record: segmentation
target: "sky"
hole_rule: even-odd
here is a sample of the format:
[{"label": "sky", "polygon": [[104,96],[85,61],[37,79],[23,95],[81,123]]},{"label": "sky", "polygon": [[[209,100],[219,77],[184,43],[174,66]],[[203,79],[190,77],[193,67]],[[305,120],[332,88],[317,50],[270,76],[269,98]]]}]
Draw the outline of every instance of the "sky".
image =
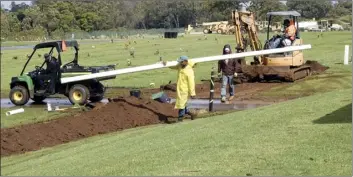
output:
[{"label": "sky", "polygon": [[17,4],[25,3],[29,5],[31,4],[31,1],[1,1],[1,7],[6,9],[10,9],[11,7],[10,8],[11,2],[15,2]]}]

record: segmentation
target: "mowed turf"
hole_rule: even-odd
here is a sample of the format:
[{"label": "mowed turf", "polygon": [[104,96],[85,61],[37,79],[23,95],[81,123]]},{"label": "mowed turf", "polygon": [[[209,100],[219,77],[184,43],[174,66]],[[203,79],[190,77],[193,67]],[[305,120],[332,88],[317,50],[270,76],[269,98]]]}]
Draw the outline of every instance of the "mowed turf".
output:
[{"label": "mowed turf", "polygon": [[352,176],[351,120],[352,96],[351,89],[345,89],[316,95],[279,104],[235,113],[171,125],[161,125],[98,136],[23,155],[1,158],[2,175],[101,175],[105,176],[134,175],[242,175],[279,175],[283,176],[296,175],[323,175]]},{"label": "mowed turf", "polygon": [[[113,44],[109,41],[103,42],[96,42],[93,40],[84,40],[80,46],[79,57],[79,63],[84,66],[91,65],[105,65],[119,63],[118,68],[128,68],[127,59],[131,59],[133,66],[137,66],[159,62],[161,56],[163,60],[174,60],[181,55],[187,55],[191,57],[199,57],[216,55],[220,55],[224,44],[230,44],[234,50],[235,44],[235,37],[232,35],[206,35],[207,39],[202,35],[191,35],[174,39],[161,39],[157,37],[149,36],[144,39],[116,40]],[[312,49],[304,51],[305,59],[312,60],[316,60],[330,68],[326,73],[319,76],[311,77],[303,81],[297,82],[287,86],[275,88],[269,92],[263,93],[259,93],[267,96],[280,97],[298,95],[307,96],[315,93],[348,88],[352,88],[351,77],[351,66],[343,66],[343,57],[344,45],[351,44],[351,32],[328,32],[323,34],[323,37],[317,37],[318,33],[301,33],[304,43],[312,45]],[[169,69],[156,70],[120,75],[115,80],[104,81],[105,86],[130,87],[149,87],[152,82],[157,87],[162,84],[176,81],[176,72]],[[26,60],[26,55],[31,53],[31,49],[22,49],[20,50],[4,50],[1,56],[1,98],[8,98],[9,90],[9,84],[11,77],[19,75]],[[25,107],[25,113],[9,117],[5,117],[5,112],[10,109],[0,109],[3,116],[1,120],[2,127],[7,127],[25,123],[38,122],[45,120],[57,117],[51,113],[49,115],[44,109],[38,108],[34,109]],[[215,62],[209,62],[205,63],[201,63],[195,68],[196,82],[200,82],[201,79],[209,79],[212,66],[217,67]],[[49,51],[43,49],[36,54],[27,67],[26,71],[34,70],[34,66],[42,64],[44,53]],[[62,53],[63,63],[67,63],[73,59],[73,50]],[[130,56],[130,50],[135,50],[135,58]],[[261,33],[260,38],[263,42],[265,35]],[[44,116],[36,116],[33,112],[37,112]],[[129,44],[130,40],[129,48],[125,50],[125,44]],[[87,42],[92,42],[92,44],[87,44]],[[15,55],[19,58],[14,59]]]},{"label": "mowed turf", "polygon": [[[351,66],[342,66],[344,45],[351,44],[351,32],[331,33],[324,33],[324,38],[317,38],[317,33],[303,33],[304,42],[312,44],[313,48],[305,51],[305,58],[318,61],[323,64],[332,67],[325,74],[317,76],[286,86],[275,88],[269,92],[262,93],[266,96],[299,95],[305,96],[317,93],[316,95],[266,107],[196,120],[173,125],[160,125],[130,130],[106,135],[98,136],[35,152],[1,159],[2,175],[164,175],[304,175],[352,175],[351,121],[352,117]],[[83,44],[81,49],[80,60],[85,65],[101,65],[119,62],[122,68],[127,67],[125,59],[130,58],[134,66],[154,63],[159,61],[159,55],[154,55],[155,50],[159,50],[164,59],[174,60],[179,56],[185,54],[193,57],[197,57],[221,54],[222,46],[228,42],[234,49],[235,43],[234,36],[214,35],[209,35],[206,41],[203,36],[191,36],[178,39],[136,39],[137,44],[132,43],[135,49],[135,58],[130,57],[129,50],[124,50],[124,43],[112,43]],[[149,82],[153,82],[158,86],[176,78],[175,72],[165,69],[140,73],[121,75],[117,79],[106,82],[109,86],[140,87],[149,86]],[[8,82],[3,80],[10,79],[10,75],[19,73],[25,60],[12,60],[12,55],[20,55],[19,51],[31,51],[29,50],[17,50],[15,51],[3,51],[1,85],[2,91],[8,87]],[[210,69],[215,63],[200,63],[195,70],[197,82],[202,78],[209,78]],[[13,126],[20,122],[13,119],[6,125]],[[48,119],[44,116],[35,120]],[[4,67],[4,59],[9,67]],[[36,60],[42,61],[40,57]]]},{"label": "mowed turf", "polygon": [[[79,64],[84,66],[95,65],[106,65],[119,63],[118,68],[123,68],[158,63],[161,56],[163,60],[175,61],[180,55],[186,55],[192,58],[218,55],[222,54],[222,49],[225,44],[230,44],[233,50],[236,47],[234,35],[206,35],[207,39],[202,35],[190,35],[173,39],[147,38],[143,39],[132,39],[128,48],[125,51],[125,44],[129,44],[128,40],[111,43],[109,41],[89,44],[85,43],[81,44],[79,54]],[[329,72],[351,72],[351,67],[343,66],[343,59],[344,45],[351,44],[351,32],[327,32],[321,37],[317,37],[318,33],[301,33],[304,43],[313,45],[311,50],[304,50],[305,59],[310,60],[316,60],[323,64],[332,67]],[[167,84],[170,80],[175,81],[176,77],[176,73],[168,69],[156,70],[120,75],[116,79],[103,82],[107,86],[136,87],[149,87],[150,83],[155,83],[156,88],[162,84]],[[1,59],[1,91],[3,97],[7,97],[9,90],[9,84],[11,77],[19,75],[26,61],[26,55],[31,53],[32,49],[22,49],[18,50],[4,50]],[[205,63],[200,63],[195,70],[198,83],[201,79],[209,79],[212,66],[217,67],[217,62],[209,62]],[[39,50],[40,57],[36,53],[33,59],[26,68],[26,72],[33,70],[35,65],[41,65],[43,61],[43,55],[50,50]],[[73,49],[63,53],[62,59],[64,63],[70,62],[74,57]],[[131,60],[133,66],[127,66],[127,59]],[[266,39],[263,33],[260,37],[262,42]],[[130,54],[130,50],[134,50],[134,59]]]}]

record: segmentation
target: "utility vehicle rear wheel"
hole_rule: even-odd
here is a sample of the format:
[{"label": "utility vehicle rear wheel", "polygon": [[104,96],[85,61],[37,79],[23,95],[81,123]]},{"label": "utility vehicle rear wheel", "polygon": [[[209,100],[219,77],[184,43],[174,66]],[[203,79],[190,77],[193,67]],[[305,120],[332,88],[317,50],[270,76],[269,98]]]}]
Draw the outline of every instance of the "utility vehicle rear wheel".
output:
[{"label": "utility vehicle rear wheel", "polygon": [[10,92],[9,97],[12,103],[16,105],[17,106],[22,106],[28,103],[29,99],[29,93],[27,88],[23,86],[19,85],[12,88]]},{"label": "utility vehicle rear wheel", "polygon": [[76,84],[70,88],[69,95],[69,99],[72,104],[76,104],[83,105],[87,103],[89,101],[87,101],[90,97],[90,93],[88,88],[85,86],[80,84]]}]

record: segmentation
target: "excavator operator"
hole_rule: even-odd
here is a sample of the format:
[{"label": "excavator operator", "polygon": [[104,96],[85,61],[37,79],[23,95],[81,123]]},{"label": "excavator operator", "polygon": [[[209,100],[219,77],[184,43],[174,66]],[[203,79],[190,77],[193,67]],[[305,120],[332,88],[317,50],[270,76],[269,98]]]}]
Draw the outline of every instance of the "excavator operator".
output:
[{"label": "excavator operator", "polygon": [[284,21],[284,25],[285,29],[284,34],[283,36],[277,36],[276,39],[273,40],[273,42],[270,42],[270,48],[278,48],[282,41],[282,45],[285,46],[290,46],[295,39],[296,29],[293,21],[288,19],[285,19]]}]

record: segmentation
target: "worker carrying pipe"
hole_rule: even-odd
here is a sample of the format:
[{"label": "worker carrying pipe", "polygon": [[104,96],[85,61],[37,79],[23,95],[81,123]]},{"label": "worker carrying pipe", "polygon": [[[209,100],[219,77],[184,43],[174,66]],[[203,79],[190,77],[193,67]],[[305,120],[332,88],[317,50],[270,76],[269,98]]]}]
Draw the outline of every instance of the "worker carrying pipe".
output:
[{"label": "worker carrying pipe", "polygon": [[[195,62],[188,61],[188,57],[186,56],[182,56],[177,60],[178,64],[176,66],[168,67],[171,69],[177,70],[178,72],[177,85],[177,94],[175,108],[179,110],[178,121],[181,122],[183,121],[185,114],[186,114],[190,115],[192,120],[194,119],[195,114],[191,113],[187,106],[187,101],[190,96],[193,100],[194,99],[196,95],[195,88],[195,79],[193,67],[195,66]],[[162,61],[164,67],[167,63],[166,61]]]}]

